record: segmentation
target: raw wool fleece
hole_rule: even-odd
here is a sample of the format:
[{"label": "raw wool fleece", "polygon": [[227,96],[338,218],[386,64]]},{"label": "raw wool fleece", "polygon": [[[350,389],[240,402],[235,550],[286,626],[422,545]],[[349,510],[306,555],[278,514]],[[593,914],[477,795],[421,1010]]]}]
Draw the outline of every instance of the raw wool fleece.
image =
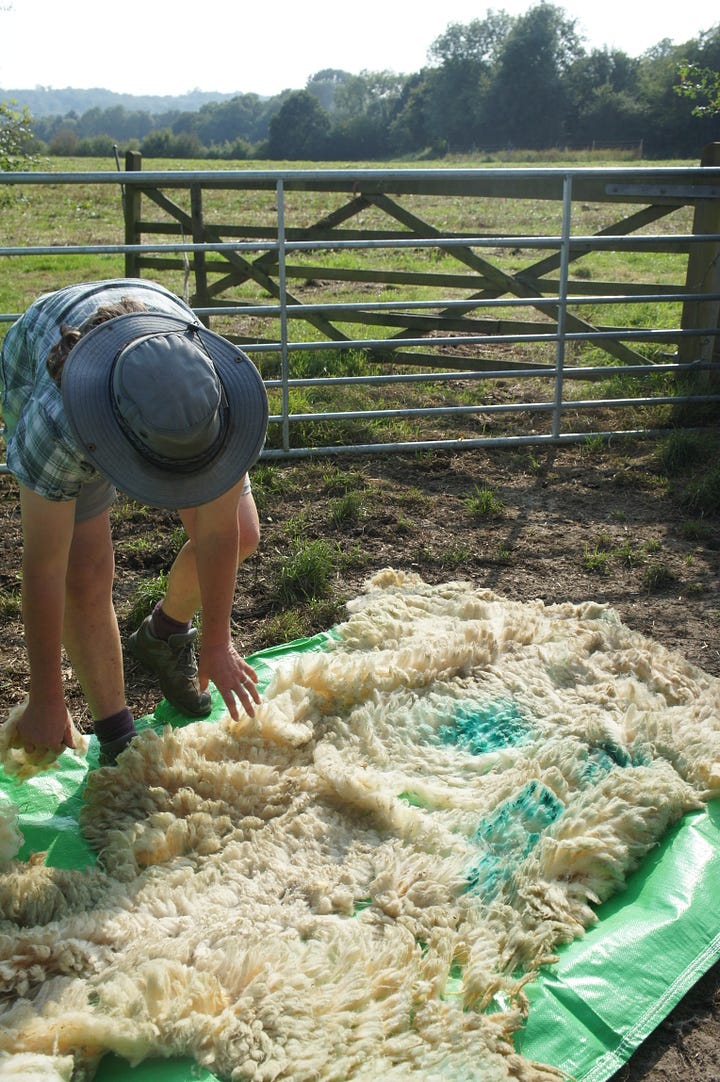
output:
[{"label": "raw wool fleece", "polygon": [[100,854],[98,867],[78,873],[15,862],[0,880],[1,1050],[58,1062],[58,1079],[68,1056],[75,1057],[74,1079],[89,1078],[107,1050],[136,1063],[149,1056],[189,1055],[224,1080],[315,1082],[552,1082],[560,1074],[515,1054],[512,1039],[528,1008],[522,989],[559,944],[579,936],[595,920],[592,906],[617,891],[673,821],[718,792],[720,681],[629,629],[606,607],[513,603],[459,581],[432,587],[415,576],[388,570],[372,578],[327,651],[292,655],[277,671],[254,718],[195,724],[159,735],[147,730],[120,756],[118,768],[90,772],[82,821],[84,834]]},{"label": "raw wool fleece", "polygon": [[21,847],[23,839],[17,825],[18,809],[4,794],[0,792],[0,869],[17,855]]},{"label": "raw wool fleece", "polygon": [[[36,749],[26,752],[18,730],[18,723],[24,712],[28,702],[28,696],[23,701],[12,708],[6,720],[0,726],[0,764],[6,773],[19,779],[24,780],[55,765],[60,752],[46,749]],[[88,748],[88,738],[77,730],[68,711],[68,718],[75,750],[77,754],[85,756]]]}]

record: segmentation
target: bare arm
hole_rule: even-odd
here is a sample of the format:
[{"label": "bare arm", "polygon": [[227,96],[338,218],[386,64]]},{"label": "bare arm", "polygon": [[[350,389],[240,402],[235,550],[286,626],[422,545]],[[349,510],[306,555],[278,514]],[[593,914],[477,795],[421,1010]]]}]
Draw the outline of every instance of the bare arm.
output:
[{"label": "bare arm", "polygon": [[20,493],[23,535],[22,588],[25,637],[30,669],[29,702],[18,727],[28,750],[37,745],[58,750],[64,744],[73,746],[68,713],[65,705],[61,669],[61,651],[65,597],[65,584],[69,553],[74,527],[75,501],[52,502],[45,499],[21,484]]},{"label": "bare arm", "polygon": [[242,482],[214,501],[196,508],[194,519],[194,543],[203,614],[202,642],[199,663],[200,686],[204,689],[211,679],[219,691],[232,717],[237,720],[239,716],[236,695],[249,716],[254,716],[254,704],[261,701],[256,687],[257,675],[238,653],[232,644],[230,622],[236,581],[239,542],[238,503],[242,489]]}]

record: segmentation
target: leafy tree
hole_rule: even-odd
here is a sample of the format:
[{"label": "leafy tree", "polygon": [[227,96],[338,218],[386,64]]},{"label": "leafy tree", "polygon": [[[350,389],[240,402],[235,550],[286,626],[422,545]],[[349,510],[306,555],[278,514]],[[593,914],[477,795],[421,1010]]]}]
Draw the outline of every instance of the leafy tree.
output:
[{"label": "leafy tree", "polygon": [[334,111],[335,96],[339,87],[351,78],[350,74],[340,69],[323,69],[312,76],[307,80],[306,89],[317,97],[320,103],[330,115]]},{"label": "leafy tree", "polygon": [[588,55],[579,57],[569,69],[566,81],[568,104],[566,131],[569,141],[576,144],[640,142],[644,138],[646,119],[644,107],[637,99],[637,86],[639,62],[621,51],[595,50]]},{"label": "leafy tree", "polygon": [[152,130],[155,125],[150,114],[140,110],[130,111],[120,104],[107,109],[93,108],[85,112],[79,117],[76,130],[80,138],[103,136],[110,138],[114,142],[123,142],[133,138],[141,138]]},{"label": "leafy tree", "polygon": [[680,78],[680,84],[676,89],[680,95],[699,102],[692,110],[693,116],[711,116],[720,114],[720,72],[714,71],[708,68],[701,68],[697,65],[684,61],[678,67],[678,74]]},{"label": "leafy tree", "polygon": [[486,96],[503,47],[515,20],[506,13],[489,11],[485,20],[474,20],[467,24],[452,23],[430,47],[429,57],[440,65],[428,75],[424,89],[422,106],[426,124],[426,141],[437,146],[443,144],[455,150],[468,150],[492,139],[492,128],[488,125],[485,107]]},{"label": "leafy tree", "polygon": [[716,124],[710,116],[693,117],[688,115],[687,102],[677,94],[677,69],[682,59],[689,54],[686,46],[674,46],[669,40],[664,40],[644,54],[640,59],[637,95],[645,115],[646,127],[645,147],[649,156],[658,158],[693,156],[699,154],[703,146],[717,137]]},{"label": "leafy tree", "polygon": [[637,59],[616,50],[583,51],[575,29],[575,21],[547,0],[536,0],[521,16],[489,10],[485,18],[450,25],[429,47],[427,67],[411,75],[364,71],[359,76],[328,67],[310,77],[303,91],[286,90],[268,99],[249,93],[219,98],[195,92],[178,97],[153,97],[43,88],[28,93],[35,117],[6,104],[0,113],[0,162],[18,162],[40,144],[57,154],[91,154],[110,143],[141,146],[149,156],[239,158],[262,157],[321,160],[326,157],[382,160],[399,154],[418,157],[510,145],[524,149],[642,141],[649,157],[696,157],[705,144],[717,138],[717,116],[720,111],[720,25],[679,47],[665,39]]},{"label": "leafy tree", "polygon": [[682,58],[677,71],[680,81],[675,90],[679,95],[697,102],[692,111],[692,115],[698,117],[710,117],[720,114],[720,24],[700,36],[699,41],[689,43],[685,49],[686,55]]},{"label": "leafy tree", "polygon": [[516,18],[503,43],[493,75],[491,87],[487,96],[486,108],[492,115],[498,142],[527,147],[550,147],[567,140],[568,76],[573,64],[584,54],[575,27],[576,20],[567,18],[561,8],[542,2]]},{"label": "leafy tree", "polygon": [[221,144],[212,144],[206,151],[206,156],[211,159],[234,160],[245,160],[253,157],[253,147],[246,141],[242,139],[236,139],[231,141],[226,141]]},{"label": "leafy tree", "polygon": [[405,82],[397,104],[395,116],[390,125],[389,134],[390,142],[396,154],[433,152],[433,156],[440,156],[445,152],[446,144],[444,132],[438,137],[431,124],[432,107],[434,88],[437,72],[430,69],[425,69],[419,73],[411,76]]},{"label": "leafy tree", "polygon": [[335,97],[335,109],[333,120],[331,155],[337,157],[349,157],[357,159],[382,159],[392,152],[393,146],[390,135],[393,120],[397,114],[406,77],[388,72],[364,72],[347,78],[338,88]]},{"label": "leafy tree", "polygon": [[588,102],[600,87],[607,87],[615,93],[633,93],[636,87],[639,61],[618,50],[596,49],[588,54],[579,56],[568,69],[567,80],[568,89],[573,99],[582,103]]},{"label": "leafy tree", "polygon": [[250,93],[235,96],[226,101],[209,103],[196,112],[182,113],[171,126],[176,133],[193,132],[204,145],[214,145],[239,139],[254,142],[267,136],[273,107],[256,94]]},{"label": "leafy tree", "polygon": [[[83,157],[104,158],[113,156],[114,149],[117,145],[116,141],[111,137],[107,135],[103,135],[85,136],[79,140],[73,153],[76,156]],[[131,148],[126,143],[126,149]],[[129,143],[135,142],[131,139]]]},{"label": "leafy tree", "polygon": [[484,20],[473,20],[468,24],[450,23],[444,33],[432,43],[428,52],[429,57],[442,65],[469,64],[481,65],[494,64],[498,59],[505,41],[514,21],[513,17],[503,11],[497,12],[490,10]]},{"label": "leafy tree", "polygon": [[32,119],[27,108],[17,108],[11,103],[0,102],[0,170],[5,171],[10,171],[26,168],[33,161],[28,149],[33,137],[32,126]]},{"label": "leafy tree", "polygon": [[143,155],[149,157],[161,157],[189,159],[202,157],[204,150],[197,137],[192,133],[183,133],[177,134],[168,128],[151,132],[141,141],[140,148]]},{"label": "leafy tree", "polygon": [[53,155],[67,157],[73,156],[77,154],[80,141],[75,127],[67,124],[58,128],[51,140],[49,147],[49,152]]},{"label": "leafy tree", "polygon": [[330,127],[330,118],[316,97],[306,89],[289,95],[277,113],[271,118],[269,128],[268,153],[271,158],[276,159],[301,160],[306,159],[322,159],[325,154]]}]

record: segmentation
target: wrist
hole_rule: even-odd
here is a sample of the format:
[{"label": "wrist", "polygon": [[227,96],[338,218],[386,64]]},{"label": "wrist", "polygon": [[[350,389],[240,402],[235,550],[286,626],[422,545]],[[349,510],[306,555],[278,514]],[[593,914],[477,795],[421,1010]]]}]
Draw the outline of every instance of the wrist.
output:
[{"label": "wrist", "polygon": [[66,709],[65,704],[64,692],[61,685],[55,688],[38,688],[33,686],[31,681],[28,697],[28,703],[33,709],[40,710],[50,713],[53,713],[61,709]]},{"label": "wrist", "polygon": [[201,644],[201,650],[228,650],[232,644],[229,636],[217,637],[211,637],[209,638],[203,633]]}]

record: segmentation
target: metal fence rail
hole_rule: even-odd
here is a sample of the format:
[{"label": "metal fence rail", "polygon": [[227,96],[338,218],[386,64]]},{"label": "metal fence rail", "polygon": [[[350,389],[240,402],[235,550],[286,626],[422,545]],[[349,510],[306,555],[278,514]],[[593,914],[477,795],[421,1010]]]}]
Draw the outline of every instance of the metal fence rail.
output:
[{"label": "metal fence rail", "polygon": [[[593,192],[604,191],[609,201],[653,199],[669,206],[693,205],[720,231],[720,168],[703,167],[678,169],[586,170],[445,170],[361,171],[314,171],[244,172],[0,173],[0,185],[120,185],[126,215],[118,214],[118,231],[124,231],[125,243],[0,246],[6,274],[15,258],[77,257],[80,280],[84,255],[121,255],[131,269],[154,255],[185,261],[186,273],[208,254],[235,260],[257,254],[276,274],[276,297],[258,302],[213,297],[196,291],[191,307],[206,322],[219,319],[248,354],[274,355],[280,360],[277,378],[265,378],[276,407],[269,420],[280,435],[262,454],[265,459],[434,448],[461,448],[569,442],[651,430],[639,428],[567,428],[566,416],[642,406],[718,402],[713,384],[695,393],[567,398],[567,386],[615,377],[659,375],[679,378],[718,372],[718,314],[720,307],[720,232],[572,234],[573,203]],[[535,182],[540,199],[559,196],[562,212],[560,233],[551,235],[441,234],[429,229],[427,236],[339,236],[303,239],[286,227],[287,190],[355,191],[361,181],[365,188],[397,192],[416,178],[421,190],[470,196],[479,178],[501,198],[504,184],[531,198]],[[554,295],[527,289],[508,297],[484,285],[466,297],[299,303],[288,291],[289,260],[305,254],[407,250],[477,253],[510,249],[556,253],[559,276]],[[271,236],[257,240],[178,240],[171,236],[162,242],[128,243],[127,194],[149,188],[171,190],[253,188],[274,191],[276,212]],[[347,442],[342,445],[293,445],[293,427],[308,422],[469,417],[497,418],[507,413],[549,417],[547,430],[434,439]],[[599,251],[688,252],[688,266],[697,250],[711,271],[698,289],[689,274],[684,285],[609,292],[576,291],[569,271],[576,255]],[[431,384],[448,388],[461,384],[479,389],[475,402],[441,406],[410,401],[397,408],[292,412],[292,391],[315,387],[404,386],[409,394]],[[679,304],[702,319],[669,326],[604,328],[587,326],[572,315],[581,307],[651,305]],[[293,357],[338,350],[391,358],[405,369],[370,375],[297,376],[293,370]],[[519,322],[500,333],[472,332],[472,320],[482,311],[500,318],[506,309],[528,308],[552,316],[552,322],[530,327]],[[397,328],[400,316],[409,322],[401,333],[293,337],[290,328],[305,318],[334,332],[341,322],[357,327],[356,319]],[[546,400],[483,402],[480,382],[510,380],[548,389]],[[612,365],[567,363],[568,346],[579,341],[616,350]],[[484,355],[495,346],[550,346],[552,361],[536,363]],[[655,364],[631,351],[637,343],[664,343],[677,350],[673,358]],[[233,333],[250,316],[278,330],[262,337]],[[470,355],[456,368],[442,350],[461,348]],[[0,312],[0,324],[14,322],[20,312]],[[414,353],[432,344],[433,355]],[[492,275],[502,274],[484,260]]]}]

